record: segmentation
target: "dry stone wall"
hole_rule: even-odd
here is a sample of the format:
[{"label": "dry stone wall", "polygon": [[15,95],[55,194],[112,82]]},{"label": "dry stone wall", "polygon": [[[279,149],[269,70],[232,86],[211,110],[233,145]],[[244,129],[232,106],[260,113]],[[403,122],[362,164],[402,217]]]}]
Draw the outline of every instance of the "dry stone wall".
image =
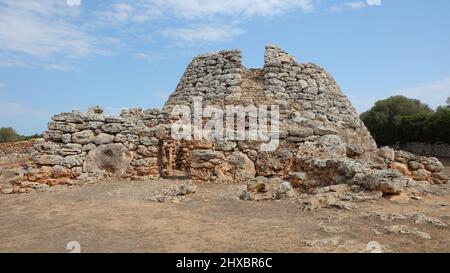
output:
[{"label": "dry stone wall", "polygon": [[200,97],[205,101],[212,105],[224,105],[226,100],[238,95],[242,92],[240,85],[242,78],[242,74],[245,69],[242,64],[241,59],[242,59],[240,50],[232,50],[230,51],[221,51],[217,53],[212,53],[195,57],[182,77],[175,91],[169,98],[164,108],[165,111],[170,113],[170,111],[174,105],[187,104],[191,106],[195,97]]},{"label": "dry stone wall", "polygon": [[[409,161],[402,163],[396,161],[397,152],[389,150],[378,150],[374,140],[349,101],[329,73],[317,65],[299,63],[279,47],[270,45],[266,47],[264,68],[260,69],[246,69],[242,64],[240,51],[236,50],[218,52],[196,57],[188,67],[177,87],[162,110],[157,109],[147,110],[135,109],[123,111],[119,117],[106,116],[100,107],[94,107],[86,113],[76,112],[64,113],[54,116],[43,139],[35,143],[34,165],[30,167],[23,179],[16,187],[30,190],[41,185],[55,185],[108,176],[116,176],[137,179],[141,177],[183,177],[201,181],[241,182],[258,180],[258,177],[275,178],[288,181],[292,187],[305,189],[338,184],[358,185],[364,188],[389,193],[400,193],[412,179],[427,181],[431,183],[445,183],[449,179],[440,173],[442,167],[434,159],[416,158],[419,168]],[[263,141],[226,139],[214,140],[174,140],[171,135],[172,124],[180,118],[171,115],[171,110],[178,105],[188,105],[193,113],[194,98],[201,98],[204,106],[212,105],[220,107],[235,106],[266,106],[270,110],[279,108],[279,121],[271,120],[270,127],[279,126],[279,146],[274,152],[261,149]],[[284,196],[288,188],[285,184],[277,195]],[[245,128],[251,126],[253,121],[247,118]],[[203,124],[209,121],[203,118]]]},{"label": "dry stone wall", "polygon": [[165,128],[159,126],[165,118],[164,114],[158,109],[143,111],[139,109],[125,110],[120,117],[104,116],[102,108],[96,107],[85,113],[78,112],[64,113],[54,116],[48,126],[49,130],[44,133],[44,139],[37,141],[35,147],[37,153],[34,157],[34,162],[42,169],[47,169],[49,173],[53,172],[52,178],[58,179],[63,177],[76,178],[83,175],[96,176],[108,175],[125,176],[159,176],[159,141],[156,137],[163,130],[165,134]]}]

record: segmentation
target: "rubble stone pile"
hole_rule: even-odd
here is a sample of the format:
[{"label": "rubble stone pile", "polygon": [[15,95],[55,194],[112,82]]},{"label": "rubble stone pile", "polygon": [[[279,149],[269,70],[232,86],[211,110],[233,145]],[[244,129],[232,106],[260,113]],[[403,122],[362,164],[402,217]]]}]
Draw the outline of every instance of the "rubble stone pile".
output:
[{"label": "rubble stone pile", "polygon": [[34,141],[23,141],[19,142],[5,143],[0,143],[0,157],[15,154],[19,155],[22,154],[27,154],[33,151]]}]

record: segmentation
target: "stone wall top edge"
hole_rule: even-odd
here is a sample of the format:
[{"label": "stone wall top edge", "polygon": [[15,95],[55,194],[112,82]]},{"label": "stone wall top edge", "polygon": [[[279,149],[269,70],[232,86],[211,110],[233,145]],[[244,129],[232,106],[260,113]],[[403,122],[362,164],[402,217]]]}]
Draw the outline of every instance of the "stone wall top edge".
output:
[{"label": "stone wall top edge", "polygon": [[164,112],[164,110],[160,108],[151,108],[147,109],[137,108],[132,108],[122,109],[121,113],[117,115],[104,113],[102,108],[96,105],[97,109],[101,109],[101,112],[99,113],[92,112],[91,110],[83,111],[77,110],[73,110],[69,112],[63,112],[56,114],[52,116],[52,120],[56,121],[60,118],[65,116],[68,117],[72,117],[77,116],[82,117],[92,115],[96,115],[101,116],[105,118],[115,118],[124,117],[132,115],[147,114],[151,114],[156,115],[165,113]]},{"label": "stone wall top edge", "polygon": [[213,58],[224,55],[230,55],[228,54],[239,56],[242,54],[241,50],[237,49],[232,49],[228,50],[224,50],[206,53],[204,54],[200,54],[193,58],[193,60],[197,60]]}]

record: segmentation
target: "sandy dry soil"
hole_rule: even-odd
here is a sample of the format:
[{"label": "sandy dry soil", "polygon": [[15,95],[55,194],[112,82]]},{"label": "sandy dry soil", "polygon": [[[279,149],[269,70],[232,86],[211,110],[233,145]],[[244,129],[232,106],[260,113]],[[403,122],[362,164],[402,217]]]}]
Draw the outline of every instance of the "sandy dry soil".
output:
[{"label": "sandy dry soil", "polygon": [[[450,228],[428,223],[417,224],[410,214],[419,213],[450,223],[450,196],[429,195],[419,200],[409,199],[406,203],[384,199],[371,203],[358,203],[358,210],[350,211],[334,209],[324,209],[312,212],[305,212],[299,209],[299,204],[293,201],[265,202],[247,202],[237,200],[233,194],[239,191],[242,185],[199,184],[197,193],[188,196],[179,203],[153,203],[147,199],[163,187],[181,182],[157,180],[140,182],[118,181],[72,188],[63,187],[47,192],[18,195],[0,195],[0,252],[66,252],[67,242],[74,241],[81,243],[81,252],[367,252],[367,244],[372,241],[379,242],[383,251],[390,252],[450,252]],[[385,229],[393,226],[403,226],[408,229],[429,234],[431,239],[415,234],[396,234]],[[408,219],[392,220],[381,220],[376,213],[401,213]],[[438,192],[450,192],[450,185],[437,187]],[[446,171],[450,175],[450,167]],[[445,161],[450,166],[450,160]]]}]

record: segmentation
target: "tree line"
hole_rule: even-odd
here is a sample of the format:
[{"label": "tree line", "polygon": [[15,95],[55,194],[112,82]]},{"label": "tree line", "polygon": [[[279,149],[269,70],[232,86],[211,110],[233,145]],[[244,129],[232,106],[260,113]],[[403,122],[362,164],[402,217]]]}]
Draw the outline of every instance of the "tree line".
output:
[{"label": "tree line", "polygon": [[0,130],[0,143],[14,142],[30,140],[32,139],[39,138],[42,136],[38,134],[37,134],[30,136],[19,135],[16,131],[16,130],[10,127],[1,127]]},{"label": "tree line", "polygon": [[383,146],[408,143],[409,142],[420,142],[433,144],[438,143],[443,143],[450,144],[450,97],[446,100],[446,105],[438,107],[436,110],[432,110],[429,106],[416,99],[410,99],[403,96],[394,96],[387,99],[378,101],[375,104],[369,111],[361,114],[361,118],[375,139],[379,146]]}]

